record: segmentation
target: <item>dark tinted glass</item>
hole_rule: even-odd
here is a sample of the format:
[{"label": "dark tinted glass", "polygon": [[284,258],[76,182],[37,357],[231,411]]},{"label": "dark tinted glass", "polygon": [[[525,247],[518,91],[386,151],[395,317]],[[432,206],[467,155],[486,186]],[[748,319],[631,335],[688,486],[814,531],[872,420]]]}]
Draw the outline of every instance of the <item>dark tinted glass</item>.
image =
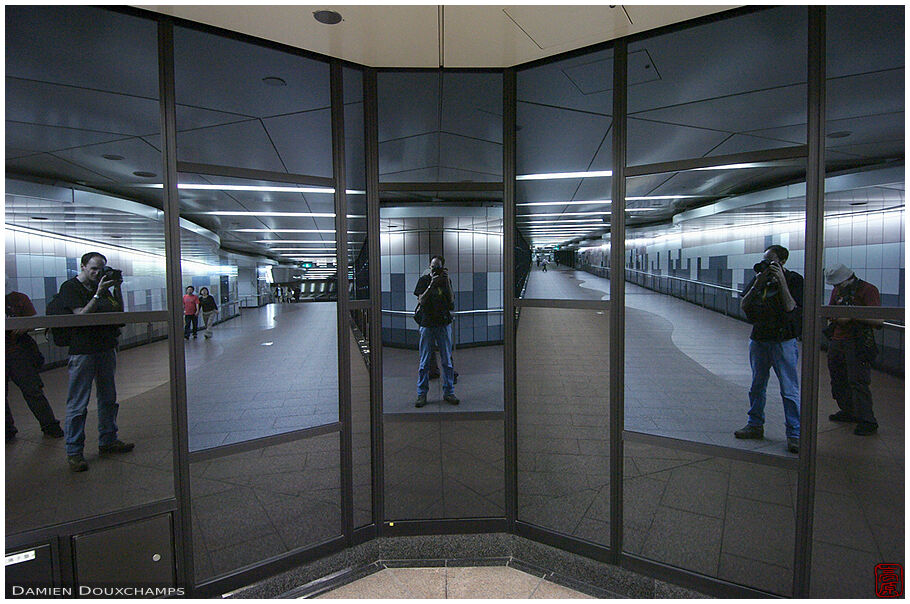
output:
[{"label": "dark tinted glass", "polygon": [[501,181],[502,174],[502,75],[497,73],[383,72],[378,75],[379,149],[379,170],[381,182]]},{"label": "dark tinted glass", "polygon": [[176,27],[174,34],[178,160],[325,177],[332,177],[329,67],[326,63],[207,33]]},{"label": "dark tinted glass", "polygon": [[806,144],[807,9],[793,6],[755,12],[635,42],[629,45],[628,98],[628,143],[627,160],[630,166],[689,158],[730,154]]},{"label": "dark tinted glass", "polygon": [[522,307],[517,321],[516,342],[516,371],[518,438],[518,519],[548,529],[605,545],[610,542],[609,436],[609,326],[608,305],[601,310]]},{"label": "dark tinted glass", "polygon": [[606,299],[607,292],[596,286],[588,287],[584,276],[574,271],[573,248],[578,242],[601,237],[609,228],[611,200],[612,141],[612,48],[602,51],[521,71],[517,74],[516,199],[515,296],[529,298],[574,299]]},{"label": "dark tinted glass", "polygon": [[190,468],[193,515],[193,536],[195,579],[197,583],[293,550],[320,543],[341,535],[340,455],[338,434],[328,434],[191,464]]}]

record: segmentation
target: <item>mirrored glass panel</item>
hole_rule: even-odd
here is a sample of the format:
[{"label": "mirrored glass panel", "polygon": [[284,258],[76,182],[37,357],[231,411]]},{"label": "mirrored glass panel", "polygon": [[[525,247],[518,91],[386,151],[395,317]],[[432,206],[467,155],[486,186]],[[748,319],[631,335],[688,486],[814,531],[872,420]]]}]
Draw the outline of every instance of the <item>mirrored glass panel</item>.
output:
[{"label": "mirrored glass panel", "polygon": [[[626,310],[625,429],[681,439],[759,451],[775,455],[792,455],[799,435],[801,323],[805,219],[804,165],[696,170],[628,179],[630,215],[625,248]],[[652,195],[653,182],[663,182],[660,188],[668,197]],[[635,213],[640,206],[651,211]]]},{"label": "mirrored glass panel", "polygon": [[806,144],[807,44],[808,15],[806,7],[786,6],[729,18],[635,42],[628,47],[628,110],[627,161],[630,166],[697,157],[715,156]]},{"label": "mirrored glass panel", "polygon": [[269,48],[182,27],[175,27],[174,34],[178,160],[184,161],[332,178],[330,89],[328,63],[293,55]]},{"label": "mirrored glass panel", "polygon": [[737,584],[784,596],[792,594],[796,501],[797,469],[751,463],[662,447],[626,439],[623,489],[624,499],[624,520],[623,533],[624,551],[652,560]]},{"label": "mirrored glass panel", "polygon": [[810,596],[815,597],[870,597],[891,593],[888,583],[896,564],[903,566],[905,553],[905,435],[904,348],[905,264],[904,73],[904,7],[838,6],[827,9],[827,98],[824,254],[825,282],[820,303],[827,305],[892,307],[891,316],[883,321],[861,321],[845,317],[819,318],[824,332],[818,379],[818,429]]},{"label": "mirrored glass panel", "polygon": [[369,272],[370,266],[367,239],[366,169],[365,162],[362,81],[362,71],[347,68],[343,70],[344,85],[345,149],[346,199],[348,212],[347,223],[347,251],[350,300],[366,300],[370,298],[369,285]]},{"label": "mirrored glass panel", "polygon": [[612,148],[612,48],[521,71],[517,75],[515,298],[607,300],[609,289],[605,281],[578,269],[574,250],[598,240],[609,230],[611,200]]},{"label": "mirrored glass panel", "polygon": [[609,420],[609,307],[606,302],[601,310],[521,307],[517,318],[516,341],[517,422],[518,428],[518,519],[553,531],[609,546],[610,536]]},{"label": "mirrored glass panel", "polygon": [[379,182],[456,182],[473,181],[496,182],[502,180],[502,75],[498,73],[434,72],[380,72],[377,77],[379,126]]},{"label": "mirrored glass panel", "polygon": [[[382,281],[383,411],[385,454],[386,507],[387,519],[501,516],[504,512],[503,484],[502,213],[501,204],[384,205],[380,214],[380,236]],[[414,319],[418,300],[420,324]]]},{"label": "mirrored glass panel", "polygon": [[197,583],[293,550],[325,542],[342,535],[339,436],[333,433],[231,455],[217,459],[192,463],[190,467],[191,478],[194,568]]},{"label": "mirrored glass panel", "polygon": [[[6,533],[10,534],[99,515],[174,497],[170,376],[168,365],[167,324],[163,322],[126,324],[119,328],[119,349],[83,355],[76,371],[67,369],[66,348],[55,345],[49,329],[34,329],[10,342],[12,332],[7,332],[6,365],[7,387],[7,435],[5,453],[6,491]],[[130,452],[102,454],[99,449],[100,440],[109,439],[113,428],[115,437],[135,446]],[[80,445],[88,471],[71,472],[66,456],[78,453]],[[77,414],[68,417],[66,409],[68,401],[84,401],[88,412],[79,423]],[[91,395],[92,377],[85,372],[89,362],[97,362],[101,372]],[[70,385],[74,376],[89,387],[88,393]],[[81,329],[118,331],[117,325]],[[98,389],[102,400],[99,412]]]},{"label": "mirrored glass panel", "polygon": [[161,207],[161,189],[132,187],[136,183],[161,183],[160,118],[157,59],[157,27],[155,22],[88,6],[17,6],[6,11],[7,32],[6,77],[6,175],[80,185],[89,190],[121,195],[148,206]]},{"label": "mirrored glass panel", "polygon": [[350,374],[354,489],[353,493],[354,523],[355,528],[372,523],[372,459],[370,363],[371,359],[369,322],[370,314],[369,309],[360,309],[351,311],[350,353],[351,357]]},{"label": "mirrored glass panel", "polygon": [[335,422],[338,418],[337,369],[337,286],[335,262],[334,196],[323,188],[180,173],[180,203],[184,221],[193,236],[181,238],[184,329],[190,450],[197,450]]}]

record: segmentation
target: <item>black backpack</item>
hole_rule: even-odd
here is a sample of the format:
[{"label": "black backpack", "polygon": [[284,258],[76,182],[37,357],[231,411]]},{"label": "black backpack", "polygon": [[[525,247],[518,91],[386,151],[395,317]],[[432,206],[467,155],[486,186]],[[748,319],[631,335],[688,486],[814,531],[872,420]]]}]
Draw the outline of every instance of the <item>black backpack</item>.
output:
[{"label": "black backpack", "polygon": [[[56,346],[67,347],[71,345],[71,332],[72,328],[60,327],[50,328],[50,332],[52,341]],[[50,298],[46,305],[46,315],[59,315],[72,314],[71,310],[64,307],[60,294],[58,293]]]}]

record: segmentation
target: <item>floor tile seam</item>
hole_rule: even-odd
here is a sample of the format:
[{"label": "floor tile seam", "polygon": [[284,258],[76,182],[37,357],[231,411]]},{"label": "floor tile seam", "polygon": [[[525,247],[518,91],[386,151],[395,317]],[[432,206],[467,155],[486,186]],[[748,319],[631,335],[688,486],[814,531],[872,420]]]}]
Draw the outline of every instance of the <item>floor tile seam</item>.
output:
[{"label": "floor tile seam", "polygon": [[850,550],[874,555],[879,555],[882,560],[886,559],[882,556],[878,550],[878,546],[876,545],[875,551],[864,549],[843,544],[844,543],[836,543],[816,536],[814,530],[813,533],[812,540],[815,542],[831,546],[838,547]]},{"label": "floor tile seam", "polygon": [[717,563],[715,567],[719,575],[721,566],[724,549],[723,545],[725,541],[726,530],[728,518],[727,518],[729,509],[728,502],[732,480],[732,471],[727,474],[726,496],[724,498],[724,506],[721,527],[720,542],[720,546],[718,550]]},{"label": "floor tile seam", "polygon": [[[776,563],[769,562],[736,554],[731,553],[723,553],[723,555],[739,559],[748,562],[758,562],[764,565],[773,567],[793,573],[793,569],[792,565],[786,566]],[[720,569],[720,566],[717,567]]]}]

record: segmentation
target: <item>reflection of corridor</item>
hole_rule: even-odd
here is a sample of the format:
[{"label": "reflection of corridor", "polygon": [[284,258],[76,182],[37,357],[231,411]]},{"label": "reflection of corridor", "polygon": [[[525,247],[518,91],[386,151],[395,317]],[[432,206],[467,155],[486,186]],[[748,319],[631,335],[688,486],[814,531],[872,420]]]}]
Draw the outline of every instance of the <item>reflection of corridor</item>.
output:
[{"label": "reflection of corridor", "polygon": [[213,339],[198,338],[186,341],[187,390],[190,449],[197,450],[335,422],[338,418],[336,305],[332,303],[303,303],[299,304],[273,304],[257,309],[244,309],[241,316],[216,326]]},{"label": "reflection of corridor", "polygon": [[[628,430],[740,448],[751,445],[780,459],[770,466],[636,442],[630,435],[624,445],[624,548],[647,558],[781,594],[791,593],[796,491],[795,457],[783,451],[783,419],[774,376],[769,385],[765,441],[739,442],[729,433],[744,422],[750,375],[747,348],[749,325],[680,300],[627,284],[625,419]],[[609,544],[609,464],[608,363],[609,339],[606,302],[603,311],[523,307],[517,333],[519,466],[519,519],[602,544]],[[836,409],[827,386],[828,374],[822,354],[815,517],[813,591],[832,598],[844,593],[873,593],[874,573],[856,573],[857,568],[871,568],[878,562],[903,559],[903,380],[877,372],[873,376],[873,393],[881,431],[866,440],[852,435],[852,427],[831,423],[826,417]],[[533,272],[527,289],[541,296],[581,299],[607,297],[609,282],[580,271]],[[548,352],[544,361],[535,351],[545,344]]]}]

